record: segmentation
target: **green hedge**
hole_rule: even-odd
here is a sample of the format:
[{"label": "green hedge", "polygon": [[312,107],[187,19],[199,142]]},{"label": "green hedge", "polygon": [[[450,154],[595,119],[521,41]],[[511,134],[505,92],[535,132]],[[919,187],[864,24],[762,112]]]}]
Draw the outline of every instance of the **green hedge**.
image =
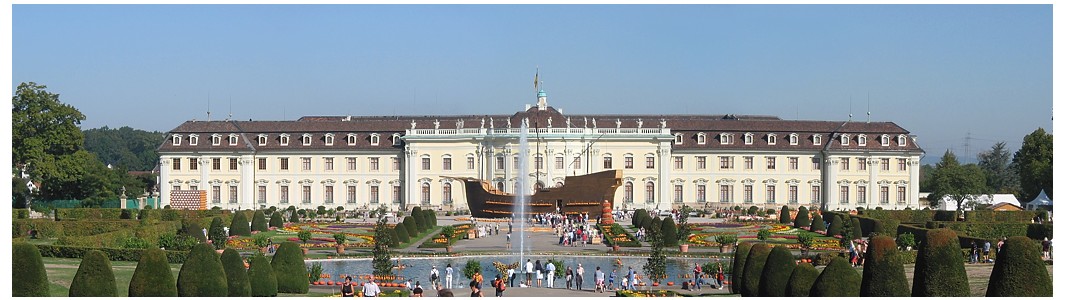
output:
[{"label": "green hedge", "polygon": [[897,245],[891,237],[883,236],[878,236],[870,239],[868,248],[865,254],[865,261],[861,286],[861,297],[905,297],[909,295],[910,288],[907,282],[905,271]]},{"label": "green hedge", "polygon": [[176,222],[166,222],[153,225],[130,225],[133,226],[121,230],[89,236],[65,236],[58,239],[55,244],[58,245],[89,247],[112,248],[122,248],[126,240],[132,237],[136,237],[147,241],[148,245],[154,247],[158,246],[159,237],[166,234],[172,234],[177,232],[181,225]]},{"label": "green hedge", "polygon": [[42,237],[57,238],[61,236],[87,236],[94,235],[126,229],[141,224],[136,220],[114,220],[96,221],[92,220],[74,221],[56,221],[48,219],[19,219],[13,221],[13,237],[27,237],[29,230],[34,229],[38,230],[38,235]]},{"label": "green hedge", "polygon": [[20,219],[25,219],[29,217],[29,209],[14,209],[12,212],[12,218],[13,220]]},{"label": "green hedge", "polygon": [[112,266],[107,256],[103,252],[94,250],[88,252],[82,260],[76,273],[69,286],[69,297],[113,297],[117,296],[117,286]]},{"label": "green hedge", "polygon": [[[629,240],[625,242],[615,243],[612,236],[608,235],[604,235],[604,240],[608,246],[612,246],[616,244],[621,247],[641,247],[641,244],[627,231],[621,226],[616,223],[611,225],[611,232],[620,232],[625,234]],[[600,232],[604,232],[602,224],[597,225]]]},{"label": "green hedge", "polygon": [[1027,231],[1027,237],[1032,239],[1042,241],[1044,238],[1053,239],[1053,235],[1052,233],[1053,229],[1053,225],[1049,223],[1043,224],[1029,224]]},{"label": "green hedge", "polygon": [[789,249],[783,245],[778,245],[772,249],[767,259],[764,267],[760,276],[758,297],[784,297],[788,281],[792,273],[796,266],[795,258]]},{"label": "green hedge", "polygon": [[[926,234],[931,229],[902,224],[898,226],[897,232],[896,236],[903,233],[910,233],[914,234],[914,238],[918,245],[923,244],[926,240]],[[961,245],[969,245],[974,241],[981,245],[986,241],[991,241],[993,245],[998,239],[985,239],[974,237],[959,235],[958,236]]]},{"label": "green hedge", "polygon": [[1019,236],[1026,236],[1030,222],[1022,223],[1003,223],[997,222],[993,223],[973,222],[965,222],[936,222],[940,228],[950,228],[960,235],[991,240],[995,240],[1002,237]]},{"label": "green hedge", "polygon": [[928,221],[934,220],[935,213],[931,210],[864,210],[861,215],[871,218],[883,220],[896,220],[902,223],[917,223],[922,224]]},{"label": "green hedge", "polygon": [[965,214],[965,222],[1003,222],[1026,223],[1030,223],[1035,218],[1038,213],[1037,211],[1002,211],[982,210],[966,211]]},{"label": "green hedge", "polygon": [[249,263],[250,267],[247,272],[251,286],[251,297],[273,297],[277,295],[278,290],[276,277],[271,267],[270,262],[266,257],[261,254],[254,254]]},{"label": "green hedge", "polygon": [[116,208],[61,208],[56,209],[60,220],[116,220],[120,219],[122,209]]},{"label": "green hedge", "polygon": [[970,297],[970,288],[962,252],[958,238],[954,231],[944,228],[927,231],[926,242],[921,244],[914,270],[914,276],[911,297]]},{"label": "green hedge", "polygon": [[177,297],[176,281],[167,261],[166,254],[163,250],[155,249],[149,249],[142,253],[142,258],[138,263],[130,282],[128,290],[129,297]]},{"label": "green hedge", "polygon": [[308,274],[304,260],[304,256],[299,246],[294,242],[287,242],[282,242],[272,259],[271,266],[276,276],[278,292],[286,293],[307,294],[309,287]]},{"label": "green hedge", "polygon": [[[111,261],[140,261],[142,253],[145,249],[125,249],[103,248],[78,247],[72,246],[39,245],[35,245],[38,249],[43,257],[70,258],[83,258],[90,250],[99,250],[105,253]],[[173,251],[167,250],[166,253],[168,262],[172,264],[179,264],[184,263],[188,255],[188,251]]]}]

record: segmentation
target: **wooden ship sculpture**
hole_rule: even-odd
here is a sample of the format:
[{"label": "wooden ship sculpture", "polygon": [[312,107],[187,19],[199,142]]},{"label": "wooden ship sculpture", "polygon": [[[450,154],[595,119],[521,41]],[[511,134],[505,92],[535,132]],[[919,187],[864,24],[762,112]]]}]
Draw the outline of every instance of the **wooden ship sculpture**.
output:
[{"label": "wooden ship sculpture", "polygon": [[[580,176],[567,176],[563,186],[540,189],[532,195],[527,196],[529,207],[524,211],[527,215],[558,212],[565,215],[578,214],[588,214],[589,218],[594,219],[599,218],[602,214],[604,205],[612,205],[616,190],[621,184],[622,177],[620,170],[609,170]],[[468,204],[473,217],[484,218],[507,218],[512,217],[521,209],[514,207],[517,202],[516,195],[497,190],[489,183],[475,178],[461,177],[450,177],[464,182]]]}]

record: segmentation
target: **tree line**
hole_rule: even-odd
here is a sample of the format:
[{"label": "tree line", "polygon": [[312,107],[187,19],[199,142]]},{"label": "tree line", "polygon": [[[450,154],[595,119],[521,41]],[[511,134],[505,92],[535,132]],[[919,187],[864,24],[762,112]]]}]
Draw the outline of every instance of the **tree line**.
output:
[{"label": "tree line", "polygon": [[946,198],[955,199],[958,211],[964,208],[978,208],[982,204],[972,201],[982,195],[995,194],[1013,194],[1022,202],[1032,200],[1043,190],[1053,200],[1052,136],[1041,127],[1024,137],[1024,141],[1020,149],[1012,154],[1004,142],[998,142],[989,150],[979,153],[978,163],[960,164],[955,154],[949,150],[945,152],[940,161],[933,166],[925,165],[921,167],[921,188],[930,192],[928,199],[934,207],[939,207]]}]

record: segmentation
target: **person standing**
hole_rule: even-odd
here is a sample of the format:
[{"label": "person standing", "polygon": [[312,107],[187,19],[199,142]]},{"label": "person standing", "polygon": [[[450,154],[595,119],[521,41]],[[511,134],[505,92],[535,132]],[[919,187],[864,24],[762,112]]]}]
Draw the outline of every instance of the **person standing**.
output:
[{"label": "person standing", "polygon": [[1042,244],[1043,258],[1046,259],[1050,259],[1050,254],[1051,243],[1047,237],[1044,237],[1044,241],[1043,239]]},{"label": "person standing", "polygon": [[532,277],[534,270],[534,266],[530,259],[527,259],[527,262],[525,266],[525,285],[528,286],[532,286]]},{"label": "person standing", "polygon": [[700,265],[696,263],[694,270],[695,285],[696,289],[702,290],[701,289],[701,283],[702,279],[701,275],[702,273],[702,269]]},{"label": "person standing", "polygon": [[351,282],[352,278],[349,276],[347,276],[344,282],[341,290],[342,292],[342,297],[355,297],[355,293],[354,288]]},{"label": "person standing", "polygon": [[618,269],[614,268],[608,278],[608,285],[607,287],[612,290],[616,289],[615,288],[614,284],[617,276],[617,270]]},{"label": "person standing", "polygon": [[582,264],[578,263],[578,268],[576,269],[575,280],[576,287],[578,291],[583,289],[582,288],[584,269],[582,265]]},{"label": "person standing", "polygon": [[506,236],[506,247],[508,250],[512,249],[511,242],[511,233],[507,233]]},{"label": "person standing", "polygon": [[381,290],[375,282],[375,279],[373,275],[369,275],[368,282],[363,285],[363,297],[376,297],[380,294]]},{"label": "person standing", "polygon": [[542,287],[544,268],[539,259],[535,263],[535,269],[537,282],[536,286],[538,287]]},{"label": "person standing", "polygon": [[549,288],[553,288],[553,284],[555,275],[556,268],[554,264],[550,262],[548,262],[545,267],[545,268],[547,272],[546,278],[547,276],[547,284]]},{"label": "person standing", "polygon": [[716,275],[717,275],[718,288],[719,290],[723,289],[724,285],[725,277],[722,264],[718,264],[718,270]]},{"label": "person standing", "polygon": [[626,289],[631,290],[635,290],[635,284],[634,286],[635,278],[635,272],[630,265],[628,268],[628,273],[626,277],[627,283],[628,284],[626,288]]},{"label": "person standing", "polygon": [[429,276],[432,287],[433,286],[434,290],[438,288],[438,284],[440,275],[438,270],[437,270],[435,266],[432,266],[432,268],[430,272],[430,276]]},{"label": "person standing", "polygon": [[601,270],[599,266],[597,266],[596,269],[594,276],[595,282],[595,290],[601,293],[605,292],[605,273]]},{"label": "person standing", "polygon": [[985,240],[985,242],[983,246],[983,253],[982,262],[986,262],[985,263],[989,262],[990,256],[990,250],[991,244],[989,240]]},{"label": "person standing", "polygon": [[445,269],[445,288],[448,289],[452,289],[452,287],[453,275],[454,271],[451,265],[449,263]]},{"label": "person standing", "polygon": [[515,268],[508,268],[507,273],[509,284],[510,287],[514,287],[514,284],[513,284],[516,277],[516,273],[514,269]]},{"label": "person standing", "polygon": [[415,285],[414,289],[412,291],[412,296],[415,297],[423,297],[424,291],[420,284],[420,282],[416,282]]},{"label": "person standing", "polygon": [[978,262],[978,259],[979,249],[975,240],[971,242],[970,257],[970,263],[974,264]]},{"label": "person standing", "polygon": [[496,275],[495,279],[492,284],[492,285],[495,289],[495,297],[502,297],[504,292],[506,288],[506,282],[498,275]]}]

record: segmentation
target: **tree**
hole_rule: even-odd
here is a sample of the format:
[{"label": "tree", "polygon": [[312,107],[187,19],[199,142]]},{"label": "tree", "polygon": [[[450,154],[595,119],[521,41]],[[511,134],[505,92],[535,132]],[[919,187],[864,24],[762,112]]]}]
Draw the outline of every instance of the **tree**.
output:
[{"label": "tree", "polygon": [[230,226],[229,235],[234,236],[251,236],[251,229],[247,218],[243,212],[237,211],[234,215]]},{"label": "tree", "polygon": [[273,297],[277,295],[278,291],[277,279],[268,259],[260,253],[256,253],[250,260],[250,267],[247,272],[251,286],[251,297]]},{"label": "tree", "polygon": [[280,212],[275,211],[271,216],[269,223],[269,226],[272,227],[280,228],[284,227],[284,219]]},{"label": "tree", "polygon": [[991,297],[1049,297],[1053,295],[1052,282],[1041,256],[1041,245],[1037,242],[1022,236],[1008,237],[998,254],[990,277],[986,296]]},{"label": "tree", "polygon": [[678,241],[682,241],[682,243],[686,243],[690,234],[691,234],[691,229],[688,223],[689,216],[693,210],[690,206],[684,205],[681,207],[677,225],[678,231]]},{"label": "tree", "polygon": [[176,297],[178,294],[175,279],[168,263],[165,251],[155,248],[149,248],[143,252],[129,284],[128,293],[129,297]]},{"label": "tree", "polygon": [[913,289],[911,295],[915,297],[970,297],[970,288],[964,264],[964,260],[959,240],[955,232],[948,228],[932,229],[926,233],[926,241],[920,245],[915,265]]},{"label": "tree", "polygon": [[245,268],[244,262],[240,255],[236,250],[229,248],[224,251],[221,256],[221,260],[226,276],[229,297],[250,297],[251,293],[251,286],[247,272]]},{"label": "tree", "polygon": [[271,267],[274,272],[277,282],[278,292],[285,293],[306,294],[309,288],[308,273],[305,265],[303,252],[295,242],[286,241],[281,243],[271,262]]},{"label": "tree", "polygon": [[974,164],[960,165],[955,156],[950,150],[947,150],[932,174],[932,191],[928,198],[933,207],[939,207],[946,198],[954,199],[957,205],[957,210],[961,211],[966,202],[970,202],[982,195],[988,194],[987,183],[982,169]]},{"label": "tree", "polygon": [[17,297],[46,297],[50,296],[49,289],[49,283],[40,252],[36,246],[26,243],[13,243],[12,250],[12,270],[18,270],[19,277],[13,277],[12,290],[12,296]]},{"label": "tree", "polygon": [[112,267],[106,254],[98,250],[91,250],[85,254],[79,267],[70,285],[69,292],[69,297],[117,297],[117,288],[115,278]]},{"label": "tree", "polygon": [[866,253],[861,288],[861,297],[906,297],[910,289],[908,285],[901,255],[893,239],[885,235],[871,237]]},{"label": "tree", "polygon": [[264,231],[268,231],[268,225],[264,212],[257,209],[254,213],[251,225],[251,231],[258,231],[262,232]]},{"label": "tree", "polygon": [[61,102],[58,95],[46,91],[46,86],[31,82],[19,84],[12,99],[12,148],[13,167],[17,170],[24,166],[32,168],[29,173],[32,182],[59,176],[63,170],[55,168],[55,162],[63,156],[69,156],[82,149],[84,136],[79,128],[80,122],[86,118],[82,113],[72,106]]},{"label": "tree", "polygon": [[759,281],[759,291],[758,295],[761,297],[784,297],[788,280],[796,266],[795,258],[787,247],[783,245],[778,245],[772,249],[768,256]]},{"label": "tree", "polygon": [[733,284],[730,285],[730,290],[732,294],[740,294],[742,289],[744,269],[747,257],[754,243],[749,242],[744,242],[739,244],[734,254],[734,257],[732,263],[732,280]]},{"label": "tree", "polygon": [[219,217],[215,217],[212,221],[208,231],[208,235],[213,244],[216,249],[221,249],[225,248],[228,237],[226,234],[222,224],[222,219]]},{"label": "tree", "polygon": [[188,258],[182,266],[177,279],[177,288],[179,297],[225,297],[228,293],[227,283],[224,269],[218,255],[211,246],[204,244],[199,244],[190,251]]},{"label": "tree", "polygon": [[792,223],[789,206],[784,205],[781,209],[779,217],[779,223],[784,224],[788,224]]},{"label": "tree", "polygon": [[831,261],[816,279],[810,291],[809,296],[814,297],[856,297],[860,296],[861,279],[858,273],[850,264],[846,259],[836,256]]},{"label": "tree", "polygon": [[[646,263],[643,268],[644,272],[652,282],[659,282],[666,274],[666,258],[663,249],[666,244],[665,237],[660,227],[654,226],[653,225],[648,227],[648,238],[652,249],[651,254],[648,258]],[[669,219],[671,223],[673,221]]]},{"label": "tree", "polygon": [[1004,142],[997,142],[992,148],[979,154],[978,166],[985,172],[987,182],[986,185],[993,193],[1007,193],[1011,194],[1020,191],[1020,184],[1018,175],[1016,171],[1011,165],[1012,155]]},{"label": "tree", "polygon": [[932,176],[935,169],[932,165],[928,164],[924,164],[920,166],[919,172],[919,176],[920,192],[932,192]]},{"label": "tree", "polygon": [[1053,199],[1053,176],[1052,165],[1053,152],[1052,135],[1045,132],[1043,128],[1039,128],[1030,134],[1026,135],[1022,146],[1014,155],[1013,162],[1020,181],[1020,191],[1016,196],[1022,201],[1028,201],[1035,198],[1041,190],[1045,190],[1049,198]]},{"label": "tree", "polygon": [[843,222],[839,215],[833,214],[832,220],[830,224],[827,233],[828,236],[842,235]]},{"label": "tree", "polygon": [[818,270],[812,265],[808,263],[797,264],[787,282],[785,289],[785,297],[808,297],[813,284],[819,274]]},{"label": "tree", "polygon": [[384,276],[392,274],[392,265],[390,253],[388,248],[392,241],[392,237],[388,232],[389,229],[386,221],[382,218],[377,221],[374,230],[374,247],[372,251],[373,255],[373,274],[376,276]]},{"label": "tree", "polygon": [[759,297],[759,292],[761,275],[767,259],[771,250],[767,244],[763,243],[759,243],[752,246],[750,252],[747,256],[744,266],[743,283],[741,287],[741,295],[744,297]]},{"label": "tree", "polygon": [[83,131],[85,149],[98,157],[101,161],[109,163],[120,168],[139,171],[150,171],[157,165],[159,156],[155,150],[163,142],[165,135],[159,132],[139,130],[124,126],[116,129],[104,127]]},{"label": "tree", "polygon": [[667,217],[662,221],[660,230],[663,238],[664,246],[670,247],[678,245],[678,236],[677,229],[672,217]]},{"label": "tree", "polygon": [[810,226],[810,214],[808,209],[804,206],[800,206],[797,213],[796,217],[794,221],[794,227],[798,228]]},{"label": "tree", "polygon": [[811,226],[811,231],[824,231],[826,230],[822,216],[820,213],[813,213],[814,216],[810,226]]}]

